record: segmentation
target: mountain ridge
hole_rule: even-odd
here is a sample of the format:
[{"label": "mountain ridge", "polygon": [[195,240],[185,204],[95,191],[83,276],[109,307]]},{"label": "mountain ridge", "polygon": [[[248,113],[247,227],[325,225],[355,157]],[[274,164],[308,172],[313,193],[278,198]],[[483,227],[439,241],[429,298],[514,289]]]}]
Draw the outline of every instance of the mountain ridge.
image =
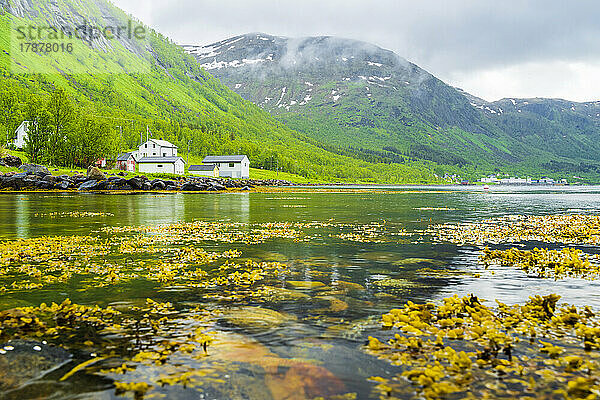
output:
[{"label": "mountain ridge", "polygon": [[488,102],[444,83],[432,74],[390,51],[365,42],[328,36],[297,38],[288,38],[259,33],[236,36],[204,46],[183,46],[188,53],[194,55],[204,68],[244,98],[252,101],[296,130],[331,145],[364,147],[373,151],[383,151],[387,147],[414,158],[432,159],[438,163],[461,166],[470,165],[472,174],[493,171],[499,167],[510,172],[556,172],[546,167],[550,161],[565,163],[575,167],[580,164],[591,165],[599,159],[600,125],[596,115],[596,102],[564,104],[557,100],[521,100]]}]

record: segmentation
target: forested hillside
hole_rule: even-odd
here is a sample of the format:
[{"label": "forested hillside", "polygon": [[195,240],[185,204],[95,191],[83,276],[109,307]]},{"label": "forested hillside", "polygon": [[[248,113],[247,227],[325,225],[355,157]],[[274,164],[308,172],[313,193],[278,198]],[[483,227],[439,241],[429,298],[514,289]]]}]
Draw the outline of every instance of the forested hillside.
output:
[{"label": "forested hillside", "polygon": [[[308,177],[318,177],[333,180],[395,182],[432,182],[434,163],[403,159],[398,163],[379,163],[380,159],[329,146],[290,129],[249,101],[243,99],[205,71],[195,60],[167,38],[148,28],[144,41],[105,39],[76,42],[72,53],[24,53],[14,46],[15,31],[19,26],[44,25],[76,27],[82,21],[99,26],[126,24],[131,17],[103,0],[70,1],[64,0],[20,0],[3,5],[0,18],[2,55],[0,89],[0,130],[4,135],[3,144],[23,119],[36,121],[35,136],[43,148],[30,149],[37,161],[70,166],[86,163],[98,154],[107,153],[114,156],[118,151],[135,147],[146,134],[148,128],[154,138],[163,138],[177,144],[184,152],[189,146],[195,155],[244,153],[249,155],[254,166],[270,169],[280,169]],[[92,152],[85,153],[85,147],[94,148]]]}]

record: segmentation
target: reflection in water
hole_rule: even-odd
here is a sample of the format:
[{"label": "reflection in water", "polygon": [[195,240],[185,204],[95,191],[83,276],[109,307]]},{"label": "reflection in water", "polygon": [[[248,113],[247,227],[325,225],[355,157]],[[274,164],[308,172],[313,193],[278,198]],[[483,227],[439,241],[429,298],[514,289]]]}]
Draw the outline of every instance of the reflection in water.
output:
[{"label": "reflection in water", "polygon": [[26,238],[30,236],[30,214],[29,201],[27,198],[23,198],[16,201],[16,219],[17,237],[22,238]]},{"label": "reflection in water", "polygon": [[128,197],[130,201],[128,204],[129,214],[132,218],[128,224],[131,225],[158,225],[179,222],[185,220],[186,210],[186,202],[183,194],[169,194],[167,195],[135,196]]}]

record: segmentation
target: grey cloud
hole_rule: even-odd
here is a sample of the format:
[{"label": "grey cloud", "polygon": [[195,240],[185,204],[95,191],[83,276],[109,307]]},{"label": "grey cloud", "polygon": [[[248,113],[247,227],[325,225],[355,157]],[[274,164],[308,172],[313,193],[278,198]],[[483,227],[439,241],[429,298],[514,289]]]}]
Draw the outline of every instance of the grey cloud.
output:
[{"label": "grey cloud", "polygon": [[[317,35],[330,35],[370,42],[391,50],[443,78],[494,68],[498,68],[531,62],[556,62],[560,61],[600,63],[600,3],[596,0],[495,0],[371,0],[305,0],[301,1],[281,0],[175,0],[171,1],[147,0],[142,3],[150,6],[149,16],[151,24],[180,43],[193,44],[206,44],[239,34],[257,31],[280,36],[299,37]],[[142,0],[116,0],[116,4],[129,3]]]}]

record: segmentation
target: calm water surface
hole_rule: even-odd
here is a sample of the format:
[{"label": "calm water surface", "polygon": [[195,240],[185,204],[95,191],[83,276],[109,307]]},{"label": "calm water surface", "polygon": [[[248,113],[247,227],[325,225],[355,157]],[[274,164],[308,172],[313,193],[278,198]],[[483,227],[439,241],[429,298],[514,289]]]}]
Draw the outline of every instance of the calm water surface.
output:
[{"label": "calm water surface", "polygon": [[[323,234],[319,239],[301,242],[285,239],[274,239],[255,245],[208,243],[204,247],[210,251],[240,250],[245,257],[260,261],[277,261],[290,265],[305,281],[319,281],[330,287],[337,279],[361,284],[366,290],[341,298],[349,305],[347,309],[331,313],[321,313],[318,301],[272,304],[271,308],[293,315],[296,320],[283,326],[258,331],[221,322],[219,329],[254,340],[282,358],[315,360],[339,379],[347,392],[356,392],[360,399],[372,397],[372,385],[365,380],[368,376],[394,374],[394,368],[365,355],[361,350],[367,336],[379,331],[377,319],[381,314],[410,300],[415,302],[441,299],[455,293],[462,295],[472,293],[487,300],[497,299],[507,303],[523,302],[532,294],[560,293],[565,301],[579,305],[590,305],[600,310],[600,287],[598,283],[574,279],[556,281],[539,279],[509,268],[483,269],[478,263],[479,250],[474,247],[431,243],[427,238],[380,243],[340,241]],[[295,192],[204,195],[176,194],[163,195],[33,194],[0,194],[0,240],[63,235],[97,235],[103,227],[126,226],[150,226],[197,221],[244,223],[249,225],[270,222],[332,222],[359,226],[384,221],[387,231],[420,231],[433,224],[469,222],[514,214],[537,215],[573,213],[600,214],[600,187],[495,187],[488,191],[478,187],[380,187],[329,188],[334,192],[328,193],[299,189]],[[168,290],[152,283],[131,282],[115,288],[84,291],[74,285],[0,294],[0,311],[19,306],[36,306],[43,302],[60,302],[68,298],[77,303],[107,305],[135,303],[147,298],[179,304],[207,304],[199,290]],[[45,396],[59,398],[115,398],[110,379],[91,374],[84,375],[46,391]],[[280,373],[247,368],[225,376],[234,385],[257,385],[258,395],[234,395],[238,398],[278,398],[264,387],[265,375]],[[199,391],[165,388],[162,393],[169,398],[199,398]],[[111,215],[85,218],[64,217],[48,218],[40,214],[74,212],[106,213]],[[33,389],[25,387],[5,398],[34,398],[40,394]],[[405,285],[381,288],[373,283],[386,278],[405,280]],[[422,267],[452,272],[437,277],[416,273]],[[201,395],[207,398],[219,398],[208,389]],[[596,254],[599,249],[585,249]]]}]

